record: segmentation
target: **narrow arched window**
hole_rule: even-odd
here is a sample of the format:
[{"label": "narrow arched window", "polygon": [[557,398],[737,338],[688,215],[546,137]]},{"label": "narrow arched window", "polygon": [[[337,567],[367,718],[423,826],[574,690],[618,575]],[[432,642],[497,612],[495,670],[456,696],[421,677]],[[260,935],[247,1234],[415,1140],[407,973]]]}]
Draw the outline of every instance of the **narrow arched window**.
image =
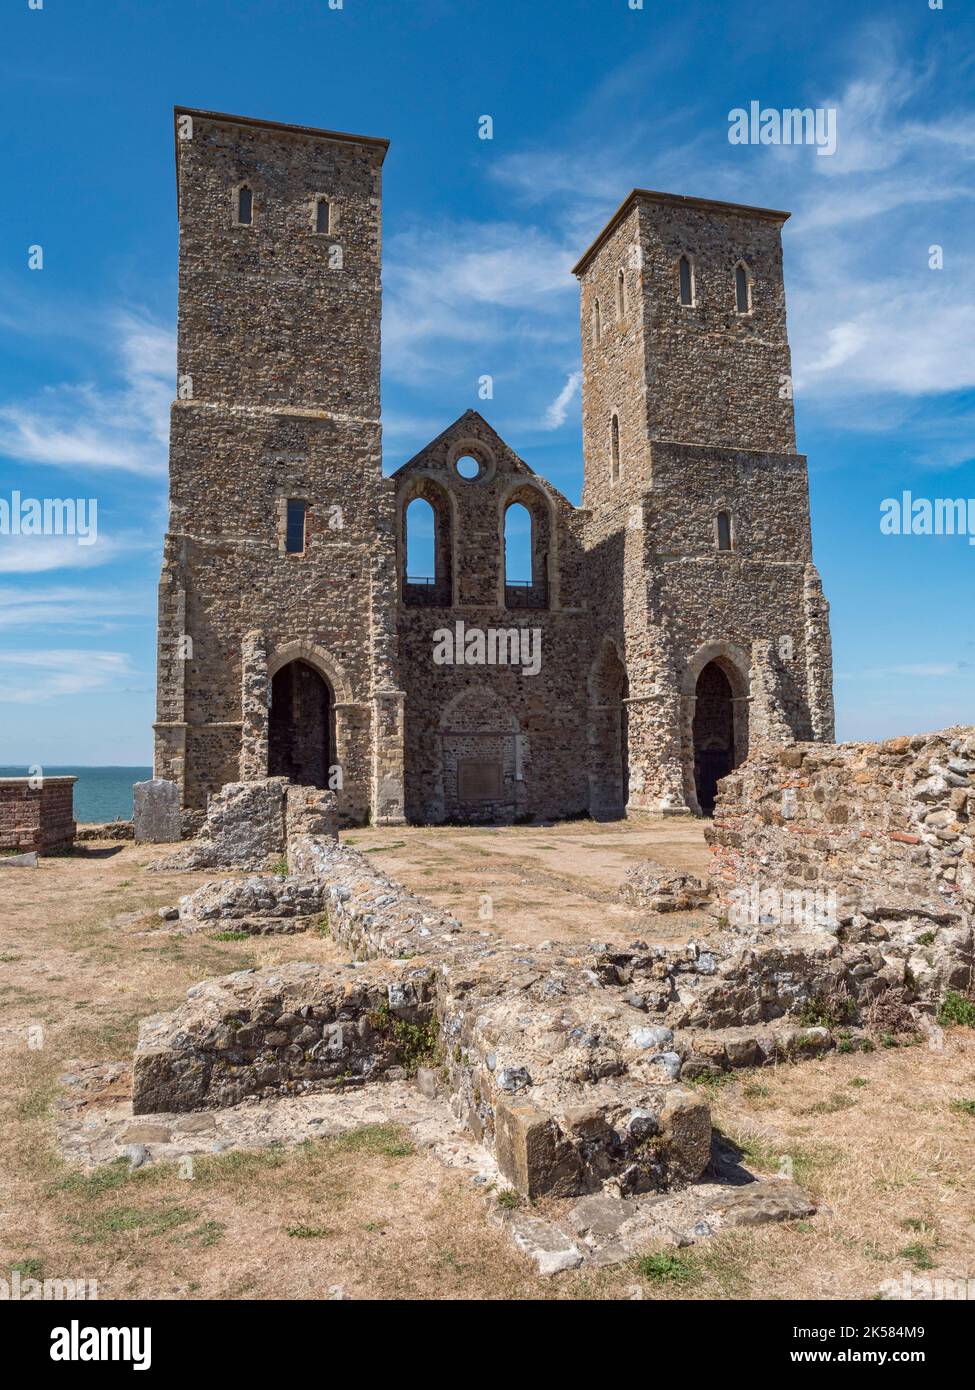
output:
[{"label": "narrow arched window", "polygon": [[593,325],[594,339],[597,344],[601,341],[601,313],[600,302],[597,297],[594,302],[593,317]]},{"label": "narrow arched window", "polygon": [[253,220],[253,194],[249,186],[245,184],[238,189],[237,200],[237,220],[239,225],[251,225]]},{"label": "narrow arched window", "polygon": [[626,295],[624,271],[620,269],[617,276],[617,317],[621,320],[625,317],[626,311]]},{"label": "narrow arched window", "polygon": [[320,198],[316,201],[315,214],[315,229],[317,234],[328,234],[331,230],[331,204],[327,198]]},{"label": "narrow arched window", "polygon": [[721,551],[730,551],[732,547],[732,533],[730,512],[723,510],[717,513],[716,523],[717,547]]},{"label": "narrow arched window", "polygon": [[530,587],[533,582],[533,517],[528,508],[520,502],[513,502],[507,508],[504,519],[504,573],[506,586]]},{"label": "narrow arched window", "polygon": [[692,306],[694,301],[693,294],[694,288],[691,262],[687,255],[681,255],[678,264],[679,288],[679,299],[682,306]]},{"label": "narrow arched window", "polygon": [[435,586],[436,581],[436,516],[432,504],[423,498],[414,498],[406,507],[406,582],[411,585]]},{"label": "narrow arched window", "polygon": [[749,274],[744,264],[740,263],[735,267],[735,279],[736,309],[739,314],[748,314],[751,310],[751,286]]},{"label": "narrow arched window", "polygon": [[613,483],[618,482],[620,473],[620,436],[618,415],[614,413],[611,418],[611,478]]}]

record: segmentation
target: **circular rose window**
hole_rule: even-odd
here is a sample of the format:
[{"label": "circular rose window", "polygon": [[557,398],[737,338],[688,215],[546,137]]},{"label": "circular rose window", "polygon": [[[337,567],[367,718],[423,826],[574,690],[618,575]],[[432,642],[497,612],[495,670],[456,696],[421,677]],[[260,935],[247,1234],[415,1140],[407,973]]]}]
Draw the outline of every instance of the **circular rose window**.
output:
[{"label": "circular rose window", "polygon": [[469,453],[458,457],[454,464],[455,469],[458,475],[465,480],[472,481],[478,477],[482,471],[480,462]]}]

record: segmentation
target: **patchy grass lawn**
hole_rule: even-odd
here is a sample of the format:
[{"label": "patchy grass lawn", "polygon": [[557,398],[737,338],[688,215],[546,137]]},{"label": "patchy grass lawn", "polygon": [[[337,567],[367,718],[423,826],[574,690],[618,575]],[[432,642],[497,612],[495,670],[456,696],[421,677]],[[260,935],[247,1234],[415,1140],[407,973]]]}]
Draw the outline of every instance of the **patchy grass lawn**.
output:
[{"label": "patchy grass lawn", "polygon": [[[873,1297],[882,1281],[913,1269],[934,1275],[975,1276],[975,1216],[971,1194],[971,1157],[975,1128],[975,1032],[951,1027],[942,1055],[918,1047],[886,1049],[742,1074],[708,1092],[716,1125],[763,1173],[790,1172],[825,1204],[817,1217],[783,1226],[731,1231],[690,1250],[655,1252],[608,1271],[539,1279],[488,1215],[496,1200],[412,1145],[408,1134],[383,1124],[290,1148],[197,1157],[187,1177],[175,1165],[150,1165],[130,1173],[124,1162],[85,1175],[69,1170],[58,1157],[54,1137],[59,1074],[79,1062],[128,1058],[141,1016],[177,1005],[189,985],[208,975],[293,959],[342,960],[341,948],[317,933],[242,941],[170,935],[156,913],[208,876],[147,873],[156,851],[126,844],[43,861],[37,871],[5,871],[0,884],[0,1269],[19,1267],[26,1276],[97,1279],[102,1298],[247,1298],[351,1297],[430,1299],[660,1299]],[[517,914],[539,893],[537,859],[559,840],[559,827],[546,827],[524,857],[524,885],[506,884]],[[490,832],[503,863],[518,865],[525,828]],[[568,905],[598,936],[601,919],[588,889]],[[593,826],[593,857],[603,853],[607,838],[631,843],[618,827]],[[571,826],[575,858],[585,853],[587,826]],[[430,865],[412,848],[415,875]],[[548,880],[543,895],[550,908],[558,899]],[[371,847],[384,836],[360,831]]]}]

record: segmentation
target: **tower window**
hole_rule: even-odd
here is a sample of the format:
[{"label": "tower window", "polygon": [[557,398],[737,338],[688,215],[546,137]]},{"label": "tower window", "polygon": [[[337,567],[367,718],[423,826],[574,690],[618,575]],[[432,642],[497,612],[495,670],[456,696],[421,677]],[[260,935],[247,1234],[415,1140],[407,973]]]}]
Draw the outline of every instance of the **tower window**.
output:
[{"label": "tower window", "polygon": [[620,269],[617,276],[617,317],[621,320],[625,317],[626,311],[626,293],[624,271]]},{"label": "tower window", "polygon": [[618,415],[614,413],[611,418],[611,479],[613,483],[618,483],[620,474],[620,436]]},{"label": "tower window", "polygon": [[306,547],[306,525],[307,503],[302,500],[289,499],[287,503],[287,511],[285,549],[287,553],[303,553]]},{"label": "tower window", "polygon": [[739,263],[735,269],[735,279],[736,309],[739,314],[746,314],[750,312],[752,307],[751,298],[751,282],[747,269],[743,263]]},{"label": "tower window", "polygon": [[237,221],[239,225],[253,225],[253,193],[249,186],[245,184],[238,189],[237,198]]},{"label": "tower window", "polygon": [[327,198],[318,198],[315,204],[315,230],[317,234],[328,234],[331,230],[331,204]]},{"label": "tower window", "polygon": [[593,317],[593,323],[594,339],[597,344],[601,341],[601,313],[600,302],[597,296],[594,302]]},{"label": "tower window", "polygon": [[692,266],[689,257],[681,254],[678,264],[679,288],[679,303],[684,306],[692,306],[694,302],[694,290]]},{"label": "tower window", "polygon": [[732,551],[732,543],[731,516],[727,510],[717,512],[716,523],[717,547],[719,551]]}]

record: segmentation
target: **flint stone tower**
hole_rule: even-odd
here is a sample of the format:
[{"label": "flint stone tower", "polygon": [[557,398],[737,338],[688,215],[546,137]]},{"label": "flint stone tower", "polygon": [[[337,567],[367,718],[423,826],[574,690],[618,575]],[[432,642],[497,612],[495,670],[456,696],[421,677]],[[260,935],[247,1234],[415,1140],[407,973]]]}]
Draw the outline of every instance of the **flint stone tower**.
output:
[{"label": "flint stone tower", "polygon": [[[379,420],[381,172],[387,141],[180,108],[175,113],[180,235],[178,394],[171,416],[170,515],[160,587],[155,775],[179,782],[185,806],[200,807],[224,782],[275,775],[336,790],[345,821],[509,821],[523,817],[709,810],[718,779],[743,760],[751,743],[833,738],[828,610],[812,559],[805,460],[795,449],[780,232],[787,213],[634,190],[577,265],[582,299],[584,494],[578,509],[519,457],[477,412],[470,410],[387,479],[382,476]],[[529,574],[509,575],[505,522],[516,504],[528,519]],[[415,503],[430,514],[434,557],[424,575],[407,566]],[[488,659],[435,660],[445,633],[488,633]],[[537,647],[537,669],[511,658]]]}]

